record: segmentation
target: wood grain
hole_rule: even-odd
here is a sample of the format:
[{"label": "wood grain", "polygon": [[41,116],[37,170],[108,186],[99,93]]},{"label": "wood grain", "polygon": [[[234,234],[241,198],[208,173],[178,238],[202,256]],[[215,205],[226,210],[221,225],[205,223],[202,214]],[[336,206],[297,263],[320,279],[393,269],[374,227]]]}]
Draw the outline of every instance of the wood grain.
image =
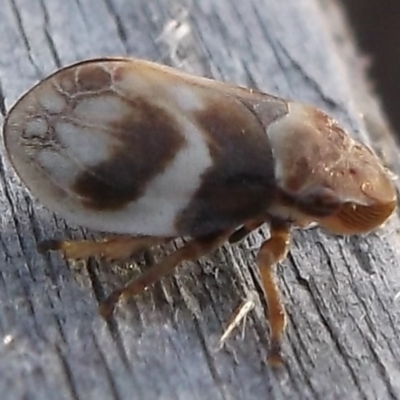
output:
[{"label": "wood grain", "polygon": [[[226,246],[195,264],[184,264],[175,273],[136,299],[120,305],[112,324],[106,324],[98,314],[97,305],[111,290],[139,272],[139,267],[112,266],[108,264],[68,265],[57,255],[45,256],[36,253],[38,241],[51,237],[93,237],[91,233],[58,218],[31,198],[12,171],[2,149],[0,168],[0,334],[0,391],[2,399],[295,399],[400,399],[400,272],[399,221],[396,215],[385,228],[365,237],[345,238],[330,236],[319,230],[296,232],[289,257],[279,268],[281,286],[289,317],[288,333],[283,350],[286,356],[286,365],[278,374],[266,364],[268,325],[264,317],[265,303],[254,259],[257,247],[268,232],[264,229],[237,246]],[[313,0],[252,0],[240,2],[233,0],[163,1],[133,0],[68,1],[54,0],[5,0],[0,9],[0,104],[1,118],[18,97],[33,84],[59,67],[84,58],[109,55],[129,55],[166,63],[187,71],[261,89],[282,96],[314,104],[332,114],[358,137],[374,145],[398,173],[398,152],[365,77],[361,59],[333,1]],[[248,315],[245,327],[236,329],[219,351],[218,341],[233,310],[248,298],[254,299],[255,307]],[[172,248],[166,247],[155,252],[156,258]]]}]

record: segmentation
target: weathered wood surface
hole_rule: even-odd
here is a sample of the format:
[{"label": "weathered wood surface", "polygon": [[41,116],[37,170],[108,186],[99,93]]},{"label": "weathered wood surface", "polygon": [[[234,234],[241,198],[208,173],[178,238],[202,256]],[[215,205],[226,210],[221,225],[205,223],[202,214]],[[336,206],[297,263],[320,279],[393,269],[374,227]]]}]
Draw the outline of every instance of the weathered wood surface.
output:
[{"label": "weathered wood surface", "polygon": [[[93,263],[79,269],[70,267],[58,256],[42,256],[35,251],[38,241],[50,237],[80,237],[88,233],[58,218],[32,199],[19,182],[6,159],[2,156],[0,180],[1,233],[0,240],[0,398],[5,399],[273,399],[400,399],[400,315],[399,224],[397,216],[383,229],[366,237],[349,239],[332,237],[318,230],[295,233],[290,257],[279,267],[280,281],[289,317],[288,334],[283,347],[287,363],[280,373],[273,372],[266,363],[268,325],[264,318],[262,289],[254,261],[256,247],[265,235],[260,232],[238,246],[225,247],[195,264],[186,264],[140,297],[119,306],[113,324],[107,325],[96,311],[99,299],[137,272]],[[331,1],[301,0],[254,0],[246,1],[226,0],[160,1],[138,0],[69,1],[59,0],[3,0],[0,10],[0,73],[1,117],[20,95],[34,83],[59,67],[83,58],[106,55],[130,55],[167,63],[189,71],[249,86],[256,86],[266,91],[315,104],[331,113],[364,140],[373,142],[391,161],[396,160],[397,151],[388,135],[381,132],[384,124],[366,88],[361,66],[345,30],[336,19]],[[217,351],[218,340],[233,309],[249,296],[255,299],[256,307],[248,316],[244,330],[238,329],[228,339],[224,348]],[[366,131],[366,122],[379,130]],[[360,112],[369,114],[364,121]]]}]

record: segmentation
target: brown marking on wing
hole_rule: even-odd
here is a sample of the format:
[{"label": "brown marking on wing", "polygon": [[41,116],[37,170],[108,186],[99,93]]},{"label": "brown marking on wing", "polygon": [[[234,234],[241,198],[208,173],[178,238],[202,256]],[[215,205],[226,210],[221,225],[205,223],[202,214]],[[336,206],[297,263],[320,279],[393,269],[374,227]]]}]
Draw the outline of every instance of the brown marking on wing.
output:
[{"label": "brown marking on wing", "polygon": [[84,64],[75,68],[66,68],[65,70],[61,70],[53,79],[65,94],[72,97],[78,95],[84,96],[88,92],[98,92],[110,89],[112,82],[112,78],[109,72],[101,65],[93,63],[94,64]]},{"label": "brown marking on wing", "polygon": [[246,107],[234,98],[228,96],[223,100],[219,95],[215,102],[211,102],[208,108],[196,113],[195,117],[204,134],[214,164],[203,174],[200,186],[189,204],[178,217],[176,222],[177,228],[180,232],[196,237],[220,230],[239,225],[244,221],[259,215],[264,211],[274,195],[275,185],[273,158],[268,137],[259,121]]},{"label": "brown marking on wing", "polygon": [[77,82],[78,86],[81,91],[98,91],[110,88],[112,81],[111,74],[100,65],[94,64],[88,64],[80,67],[77,71]]},{"label": "brown marking on wing", "polygon": [[181,147],[185,144],[185,140],[173,118],[164,109],[138,98],[129,102],[133,110],[132,115],[113,124],[114,134],[117,139],[110,158],[88,169],[80,174],[73,185],[73,189],[82,199],[83,204],[88,208],[96,210],[117,210],[122,208],[127,204],[139,198],[152,178],[161,173],[172,160]]},{"label": "brown marking on wing", "polygon": [[115,63],[113,70],[113,79],[116,83],[117,82],[124,79],[126,75],[132,73],[132,69],[133,70],[138,67],[134,64],[128,63]]},{"label": "brown marking on wing", "polygon": [[288,107],[287,102],[283,99],[277,97],[252,90],[245,89],[245,88],[241,88],[241,93],[240,98],[241,102],[245,104],[257,117],[266,130],[270,124],[286,115],[288,112]]}]

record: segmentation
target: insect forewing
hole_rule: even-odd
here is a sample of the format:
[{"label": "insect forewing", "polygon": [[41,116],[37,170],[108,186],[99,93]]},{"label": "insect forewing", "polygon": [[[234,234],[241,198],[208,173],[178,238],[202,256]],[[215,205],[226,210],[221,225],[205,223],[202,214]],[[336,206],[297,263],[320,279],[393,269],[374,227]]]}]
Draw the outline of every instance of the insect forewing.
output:
[{"label": "insect forewing", "polygon": [[4,126],[5,146],[15,170],[34,196],[47,206],[67,218],[87,227],[110,232],[162,236],[193,235],[204,234],[239,223],[260,207],[271,186],[269,182],[273,174],[271,150],[263,125],[252,110],[240,98],[241,94],[249,103],[258,102],[261,95],[220,83],[179,73],[172,69],[143,61],[123,59],[104,59],[85,62],[62,69],[38,84],[20,99],[10,112]]}]

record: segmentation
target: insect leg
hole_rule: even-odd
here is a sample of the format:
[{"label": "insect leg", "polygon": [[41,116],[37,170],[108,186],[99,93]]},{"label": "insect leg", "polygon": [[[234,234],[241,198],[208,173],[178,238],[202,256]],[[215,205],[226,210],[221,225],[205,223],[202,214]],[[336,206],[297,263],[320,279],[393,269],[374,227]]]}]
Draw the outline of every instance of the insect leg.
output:
[{"label": "insect leg", "polygon": [[286,325],[286,314],[280,298],[280,293],[276,281],[275,270],[276,264],[285,258],[290,244],[290,227],[286,225],[272,223],[270,232],[271,236],[262,246],[258,255],[258,264],[263,284],[267,299],[268,307],[268,318],[270,325],[270,347],[268,359],[271,365],[278,366],[282,364],[281,349],[281,341]]},{"label": "insect leg", "polygon": [[144,289],[158,281],[163,277],[172,272],[177,265],[183,261],[193,261],[210,252],[221,245],[233,231],[229,231],[211,235],[205,237],[194,239],[189,242],[171,254],[165,257],[160,263],[153,266],[136,279],[127,284],[126,286],[116,290],[100,304],[100,311],[104,318],[109,318],[112,314],[117,303],[121,297],[130,297],[141,293]]},{"label": "insect leg", "polygon": [[45,241],[39,244],[38,248],[40,252],[44,252],[52,250],[58,250],[62,251],[67,259],[86,259],[90,257],[95,256],[113,260],[125,260],[148,249],[149,247],[167,242],[172,238],[161,238],[146,236],[139,237],[125,236],[114,236],[100,241],[88,240],[72,241],[66,240],[64,241],[50,240]]},{"label": "insect leg", "polygon": [[265,222],[265,218],[264,218],[260,220],[252,220],[243,225],[242,227],[233,232],[229,238],[229,243],[232,244],[236,243],[242,240],[253,231],[261,226]]}]

